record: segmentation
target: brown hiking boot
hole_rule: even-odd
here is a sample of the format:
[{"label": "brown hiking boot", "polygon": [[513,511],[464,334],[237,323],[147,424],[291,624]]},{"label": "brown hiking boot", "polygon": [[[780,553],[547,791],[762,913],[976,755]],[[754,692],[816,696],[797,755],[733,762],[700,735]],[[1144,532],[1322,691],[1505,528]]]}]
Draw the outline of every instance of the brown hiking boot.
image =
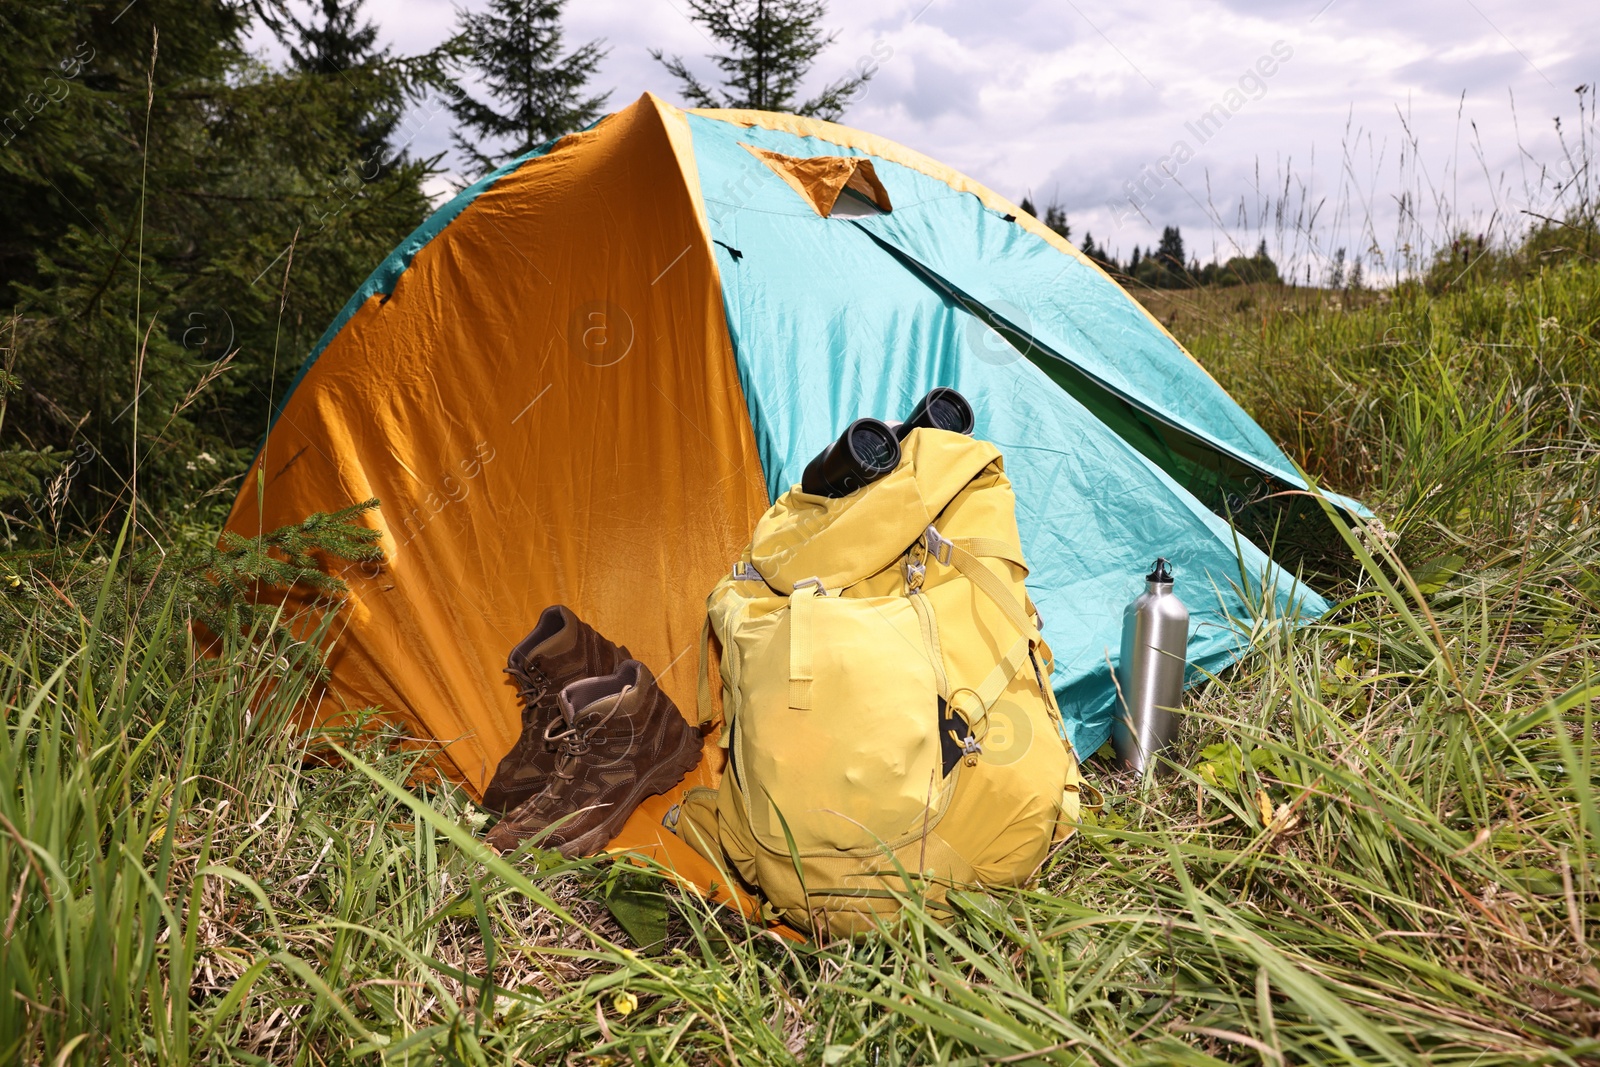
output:
[{"label": "brown hiking boot", "polygon": [[522,730],[517,742],[502,760],[484,792],[481,807],[500,813],[509,811],[543,789],[557,756],[554,746],[546,740],[546,729],[560,718],[557,696],[564,687],[578,680],[612,674],[621,663],[631,657],[627,649],[611,643],[562,604],[546,608],[534,629],[511,651],[505,671],[516,683],[522,710]]},{"label": "brown hiking boot", "polygon": [[608,844],[643,799],[671,788],[700,762],[702,735],[684,719],[644,665],[628,659],[612,675],[575,682],[560,692],[560,717],[545,733],[559,754],[545,789],[518,807],[488,833],[488,842],[503,852],[528,838],[544,834],[544,843],[570,857],[593,853]]}]

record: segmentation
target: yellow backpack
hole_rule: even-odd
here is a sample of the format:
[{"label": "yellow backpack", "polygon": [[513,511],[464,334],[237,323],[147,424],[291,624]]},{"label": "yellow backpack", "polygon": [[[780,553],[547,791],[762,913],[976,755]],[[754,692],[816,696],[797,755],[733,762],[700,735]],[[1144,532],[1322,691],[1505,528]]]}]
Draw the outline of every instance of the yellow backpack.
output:
[{"label": "yellow backpack", "polygon": [[726,862],[765,897],[768,913],[798,928],[851,936],[898,912],[897,892],[941,905],[949,888],[965,884],[1018,885],[1032,877],[1053,843],[1067,837],[1078,818],[1080,778],[1049,683],[1052,661],[1023,583],[1027,574],[1001,454],[993,445],[941,430],[917,429],[907,437],[898,469],[850,496],[835,500],[791,489],[762,517],[743,556],[710,595],[698,701],[702,725],[714,718],[708,666],[713,634],[720,648],[724,746],[730,757],[719,790],[692,789],[684,801],[676,831],[720,867]]}]

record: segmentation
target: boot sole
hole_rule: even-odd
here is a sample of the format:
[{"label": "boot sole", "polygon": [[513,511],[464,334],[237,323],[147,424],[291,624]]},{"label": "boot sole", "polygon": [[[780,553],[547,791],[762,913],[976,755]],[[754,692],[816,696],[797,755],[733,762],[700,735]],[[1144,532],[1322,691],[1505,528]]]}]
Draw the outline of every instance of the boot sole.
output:
[{"label": "boot sole", "polygon": [[702,757],[703,736],[687,725],[680,745],[649,773],[638,781],[625,797],[617,801],[612,814],[601,824],[569,842],[559,844],[559,850],[563,856],[570,859],[596,852],[610,842],[643,800],[651,796],[666,792],[680,781],[698,765]]}]

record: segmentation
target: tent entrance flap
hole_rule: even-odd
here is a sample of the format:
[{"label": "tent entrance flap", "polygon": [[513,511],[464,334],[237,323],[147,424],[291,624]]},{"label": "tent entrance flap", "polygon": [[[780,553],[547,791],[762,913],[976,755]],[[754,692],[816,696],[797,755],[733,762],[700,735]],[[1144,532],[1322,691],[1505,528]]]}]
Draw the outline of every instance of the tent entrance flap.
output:
[{"label": "tent entrance flap", "polygon": [[1160,414],[1086,372],[1060,354],[1043,345],[1032,333],[1000,312],[965,293],[902,248],[875,231],[862,226],[863,232],[932,288],[985,324],[1111,429],[1214,511],[1223,512],[1233,503],[1252,499],[1283,484],[1280,478],[1219,445],[1172,423]]}]

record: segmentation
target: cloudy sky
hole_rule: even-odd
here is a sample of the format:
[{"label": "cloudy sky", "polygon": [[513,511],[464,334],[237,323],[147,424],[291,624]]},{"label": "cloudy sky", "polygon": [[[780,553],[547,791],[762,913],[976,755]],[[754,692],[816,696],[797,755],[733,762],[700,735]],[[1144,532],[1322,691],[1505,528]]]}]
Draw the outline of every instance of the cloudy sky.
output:
[{"label": "cloudy sky", "polygon": [[[843,119],[940,159],[1016,200],[1029,193],[1041,212],[1052,199],[1065,206],[1076,242],[1087,232],[1125,257],[1135,244],[1148,247],[1165,224],[1181,225],[1190,251],[1204,260],[1267,239],[1274,252],[1303,266],[1341,247],[1391,266],[1402,244],[1421,245],[1462,229],[1477,232],[1526,225],[1526,211],[1559,212],[1559,185],[1568,176],[1553,120],[1558,117],[1572,147],[1593,122],[1580,122],[1578,86],[1600,80],[1600,3],[1595,0],[1148,0],[1138,5],[1095,0],[832,0],[826,24],[839,35],[813,71],[816,86],[867,67],[877,72]],[[570,0],[567,13],[569,44],[603,38],[610,51],[596,83],[620,107],[647,89],[677,103],[675,87],[647,49],[678,53],[709,76],[712,44],[688,18],[683,0]],[[448,36],[456,14],[451,0],[368,0],[368,12],[397,52],[424,51]],[[414,147],[423,154],[448,147],[449,116],[443,113],[420,127]]]}]

